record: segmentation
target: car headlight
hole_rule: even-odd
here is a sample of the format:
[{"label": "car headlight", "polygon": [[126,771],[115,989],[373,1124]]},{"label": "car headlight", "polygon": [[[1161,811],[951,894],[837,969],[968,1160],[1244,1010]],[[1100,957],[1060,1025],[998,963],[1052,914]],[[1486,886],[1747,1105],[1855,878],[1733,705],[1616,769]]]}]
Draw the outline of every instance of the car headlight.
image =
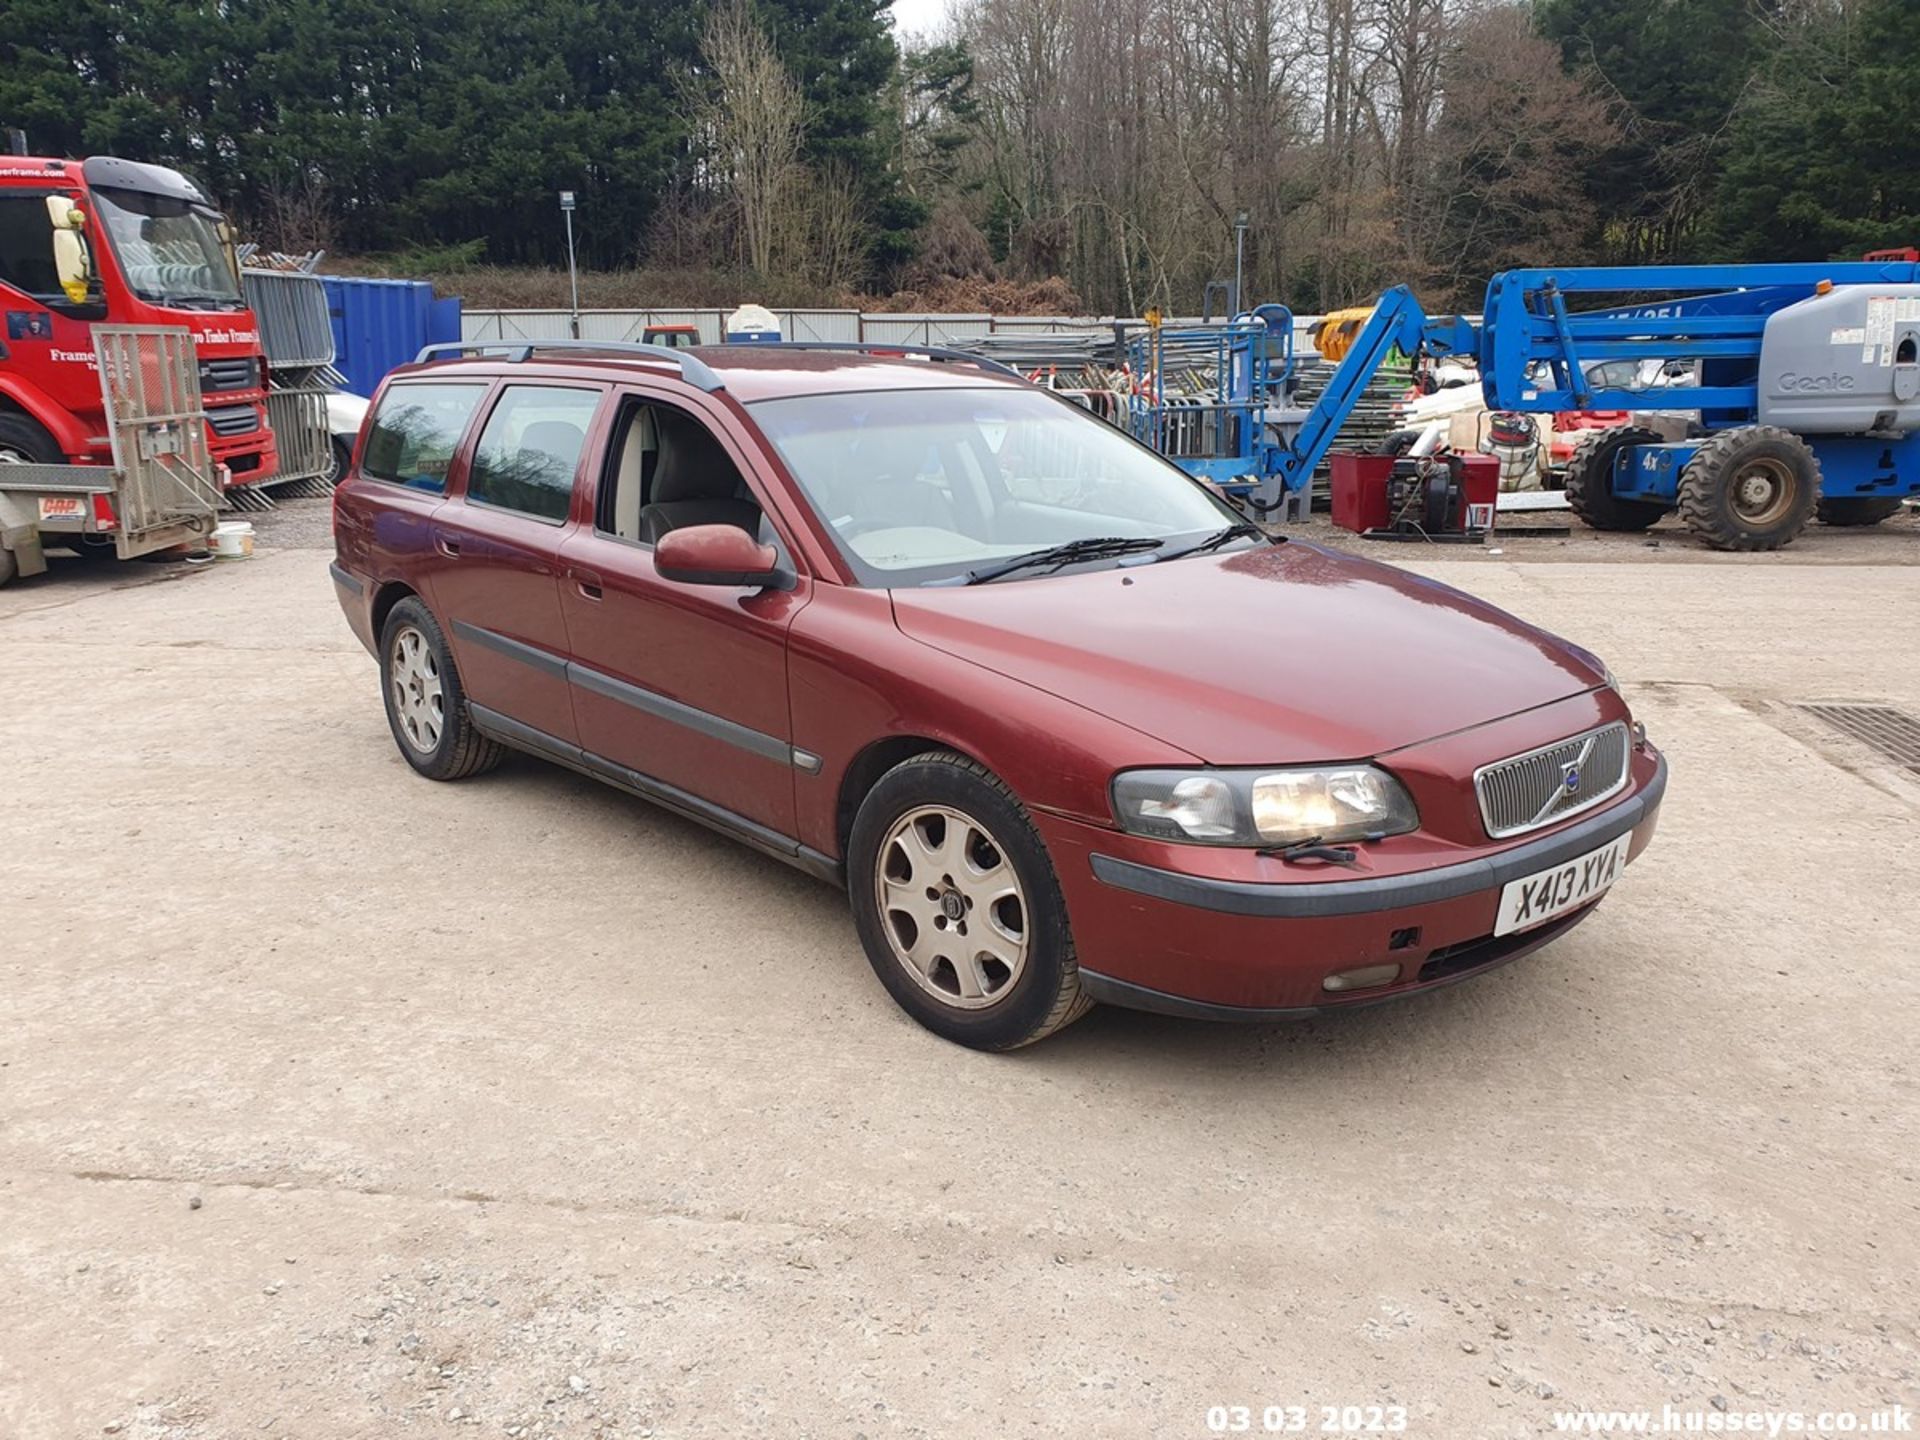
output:
[{"label": "car headlight", "polygon": [[1410,796],[1392,774],[1370,765],[1333,766],[1260,770],[1138,770],[1119,773],[1112,783],[1112,804],[1119,826],[1132,833],[1158,839],[1219,845],[1270,846],[1316,839],[1327,843],[1401,833],[1417,828],[1417,812]]}]

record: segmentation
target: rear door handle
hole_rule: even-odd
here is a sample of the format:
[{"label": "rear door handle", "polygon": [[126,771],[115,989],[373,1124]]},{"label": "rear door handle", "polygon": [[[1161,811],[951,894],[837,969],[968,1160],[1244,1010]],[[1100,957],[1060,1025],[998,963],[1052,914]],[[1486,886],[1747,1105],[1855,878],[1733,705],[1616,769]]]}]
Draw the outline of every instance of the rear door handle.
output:
[{"label": "rear door handle", "polygon": [[437,539],[437,547],[443,555],[453,558],[458,558],[461,553],[461,547],[458,541],[442,536]]},{"label": "rear door handle", "polygon": [[603,597],[603,586],[601,577],[597,573],[579,569],[570,569],[569,574],[576,586],[577,591],[583,598],[593,601],[600,601]]}]

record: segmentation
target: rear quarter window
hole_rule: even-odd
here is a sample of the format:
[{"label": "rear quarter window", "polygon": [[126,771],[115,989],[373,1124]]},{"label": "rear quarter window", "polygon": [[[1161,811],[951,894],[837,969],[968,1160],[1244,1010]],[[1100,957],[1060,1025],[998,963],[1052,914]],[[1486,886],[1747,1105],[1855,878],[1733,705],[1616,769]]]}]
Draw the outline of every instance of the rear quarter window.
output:
[{"label": "rear quarter window", "polygon": [[468,425],[488,388],[487,383],[407,383],[391,385],[382,397],[372,420],[361,463],[361,473],[365,477],[433,493],[444,493],[451,460]]}]

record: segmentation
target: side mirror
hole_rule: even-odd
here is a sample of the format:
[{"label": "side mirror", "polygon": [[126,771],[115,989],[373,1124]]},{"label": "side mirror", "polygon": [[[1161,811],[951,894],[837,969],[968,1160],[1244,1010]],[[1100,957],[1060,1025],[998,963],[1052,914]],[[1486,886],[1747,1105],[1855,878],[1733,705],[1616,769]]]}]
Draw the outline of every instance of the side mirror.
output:
[{"label": "side mirror", "polygon": [[94,277],[84,233],[86,214],[66,196],[47,196],[46,205],[52,229],[52,247],[57,279],[69,301],[76,305],[84,304],[91,293]]},{"label": "side mirror", "polygon": [[655,569],[662,578],[683,584],[785,588],[792,576],[779,568],[774,548],[760,543],[737,526],[729,524],[705,524],[673,529],[661,538],[655,548]]}]

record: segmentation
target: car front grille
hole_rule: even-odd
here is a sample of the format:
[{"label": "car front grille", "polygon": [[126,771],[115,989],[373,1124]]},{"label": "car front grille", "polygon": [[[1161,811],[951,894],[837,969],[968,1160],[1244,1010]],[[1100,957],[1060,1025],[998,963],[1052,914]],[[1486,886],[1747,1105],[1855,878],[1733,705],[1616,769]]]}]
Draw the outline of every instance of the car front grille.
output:
[{"label": "car front grille", "polygon": [[1488,835],[1496,839],[1519,835],[1588,810],[1620,791],[1627,782],[1631,744],[1625,723],[1616,722],[1542,748],[1490,764],[1475,772],[1474,786]]},{"label": "car front grille", "polygon": [[254,388],[257,382],[258,361],[250,357],[201,361],[199,369],[202,394],[209,394]]},{"label": "car front grille", "polygon": [[225,437],[251,433],[260,427],[259,413],[256,407],[249,404],[214,408],[206,411],[208,425],[218,435]]}]

